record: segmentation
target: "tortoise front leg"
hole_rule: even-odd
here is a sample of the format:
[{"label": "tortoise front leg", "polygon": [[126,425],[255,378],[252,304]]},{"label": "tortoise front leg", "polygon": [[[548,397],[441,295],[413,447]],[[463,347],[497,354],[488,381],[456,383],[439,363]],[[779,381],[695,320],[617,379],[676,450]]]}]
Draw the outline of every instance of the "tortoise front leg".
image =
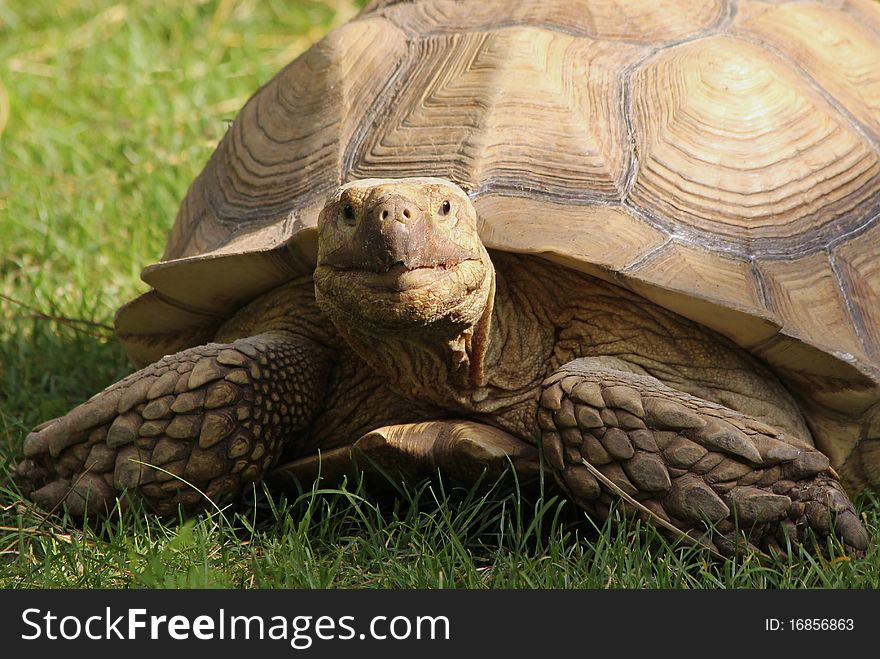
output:
[{"label": "tortoise front leg", "polygon": [[[610,503],[624,492],[655,515],[684,531],[703,535],[708,525],[714,525],[714,542],[721,553],[731,553],[737,547],[737,531],[746,532],[751,542],[763,548],[779,548],[805,541],[808,528],[820,539],[835,533],[850,551],[867,549],[867,536],[825,455],[752,418],[721,405],[678,391],[647,375],[631,372],[615,360],[579,359],[566,364],[544,382],[539,411],[544,456],[561,486],[590,514],[607,518]],[[595,467],[614,487],[609,487],[591,472]]]},{"label": "tortoise front leg", "polygon": [[209,504],[202,493],[212,500],[240,491],[241,487],[257,480],[275,463],[289,435],[307,424],[323,400],[328,368],[323,349],[304,337],[283,331],[273,331],[224,344],[212,343],[170,355],[116,383],[66,415],[37,427],[24,442],[25,459],[12,476],[35,502],[48,511],[63,501],[73,515],[81,516],[87,511],[100,514],[112,507],[118,495],[125,491],[139,495],[161,513],[172,513],[179,505],[192,512]]},{"label": "tortoise front leg", "polygon": [[393,481],[430,478],[439,474],[453,482],[468,486],[485,476],[491,483],[510,469],[514,470],[518,478],[527,479],[538,475],[540,471],[539,451],[533,446],[497,428],[466,420],[441,420],[384,426],[365,434],[352,444],[322,452],[317,455],[299,459],[276,468],[267,475],[265,480],[274,490],[291,490],[295,480],[307,486],[319,478],[328,483],[338,484],[346,477],[364,476],[371,485],[387,486],[389,478]]}]

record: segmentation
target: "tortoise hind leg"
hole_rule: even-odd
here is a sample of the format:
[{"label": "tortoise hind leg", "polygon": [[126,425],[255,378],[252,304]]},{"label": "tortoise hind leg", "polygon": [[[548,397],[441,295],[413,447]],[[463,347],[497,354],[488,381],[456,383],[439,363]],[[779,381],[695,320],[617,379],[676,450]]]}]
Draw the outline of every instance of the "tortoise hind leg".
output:
[{"label": "tortoise hind leg", "polygon": [[435,476],[439,473],[453,482],[470,485],[487,476],[491,482],[512,468],[519,478],[528,479],[541,473],[537,448],[497,428],[466,420],[441,420],[385,426],[365,434],[351,445],[337,448],[279,466],[265,477],[266,484],[277,491],[291,491],[295,481],[308,485],[319,478],[329,483],[339,483],[347,476],[363,475],[370,485],[388,486],[388,481],[423,479]]},{"label": "tortoise hind leg", "polygon": [[[646,374],[632,372],[616,360],[596,358],[571,361],[545,380],[539,411],[544,456],[560,485],[589,513],[605,518],[610,502],[624,492],[653,514],[685,532],[704,533],[708,522],[714,526],[712,539],[723,554],[735,551],[740,544],[739,532],[746,532],[751,542],[764,548],[784,549],[787,543],[806,543],[810,531],[820,540],[835,534],[849,551],[867,549],[867,535],[824,454],[744,414],[675,389]],[[605,478],[595,478],[594,469]]]},{"label": "tortoise hind leg", "polygon": [[63,502],[71,513],[79,517],[87,512],[102,514],[114,505],[117,495],[127,490],[142,498],[161,513],[173,513],[180,504],[189,512],[206,506],[205,496],[213,500],[238,491],[242,486],[259,479],[276,461],[289,434],[307,424],[321,402],[327,376],[327,364],[320,347],[303,338],[287,332],[269,332],[225,344],[213,343],[172,354],[118,382],[58,419],[39,425],[24,441],[25,460],[14,471],[13,478],[36,503],[48,511]]}]

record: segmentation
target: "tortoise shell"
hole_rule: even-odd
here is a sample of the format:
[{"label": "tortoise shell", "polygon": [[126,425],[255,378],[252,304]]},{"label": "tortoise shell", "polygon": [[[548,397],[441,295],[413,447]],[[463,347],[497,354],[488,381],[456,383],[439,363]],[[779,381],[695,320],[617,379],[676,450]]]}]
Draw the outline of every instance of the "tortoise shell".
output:
[{"label": "tortoise shell", "polygon": [[371,177],[435,176],[451,179],[469,193],[479,213],[481,235],[488,249],[530,253],[613,282],[722,333],[764,360],[799,394],[828,413],[861,420],[825,447],[835,464],[844,464],[860,439],[859,460],[879,463],[880,437],[880,55],[880,6],[870,0],[791,2],[740,0],[473,0],[377,1],[302,54],[249,99],[184,199],[162,261],[145,269],[142,277],[154,290],[120,309],[116,328],[138,365],[209,339],[220,322],[253,297],[293,277],[310,275],[315,264],[315,222],[326,195],[347,180]]}]

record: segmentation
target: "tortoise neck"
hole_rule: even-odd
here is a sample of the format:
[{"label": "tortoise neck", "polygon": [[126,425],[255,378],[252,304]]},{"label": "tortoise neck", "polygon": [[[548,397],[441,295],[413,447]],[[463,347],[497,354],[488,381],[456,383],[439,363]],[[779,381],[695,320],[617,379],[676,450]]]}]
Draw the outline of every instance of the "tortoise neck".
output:
[{"label": "tortoise neck", "polygon": [[339,332],[349,345],[374,369],[387,377],[390,385],[406,396],[437,403],[444,406],[470,407],[469,403],[473,391],[484,386],[487,380],[489,345],[492,333],[495,289],[495,272],[490,262],[482,285],[474,293],[475,321],[468,323],[438,323],[433,325],[382,331],[330,315]]}]

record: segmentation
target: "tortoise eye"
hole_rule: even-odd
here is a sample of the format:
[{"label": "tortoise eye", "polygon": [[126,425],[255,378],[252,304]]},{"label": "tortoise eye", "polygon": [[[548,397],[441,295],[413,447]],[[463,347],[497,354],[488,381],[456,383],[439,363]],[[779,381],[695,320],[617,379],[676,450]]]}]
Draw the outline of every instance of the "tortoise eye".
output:
[{"label": "tortoise eye", "polygon": [[448,200],[444,200],[446,201],[443,201],[440,207],[440,213],[443,215],[448,215],[451,210],[451,204]]},{"label": "tortoise eye", "polygon": [[349,222],[355,220],[355,213],[353,208],[351,204],[345,204],[343,208],[343,217]]}]

